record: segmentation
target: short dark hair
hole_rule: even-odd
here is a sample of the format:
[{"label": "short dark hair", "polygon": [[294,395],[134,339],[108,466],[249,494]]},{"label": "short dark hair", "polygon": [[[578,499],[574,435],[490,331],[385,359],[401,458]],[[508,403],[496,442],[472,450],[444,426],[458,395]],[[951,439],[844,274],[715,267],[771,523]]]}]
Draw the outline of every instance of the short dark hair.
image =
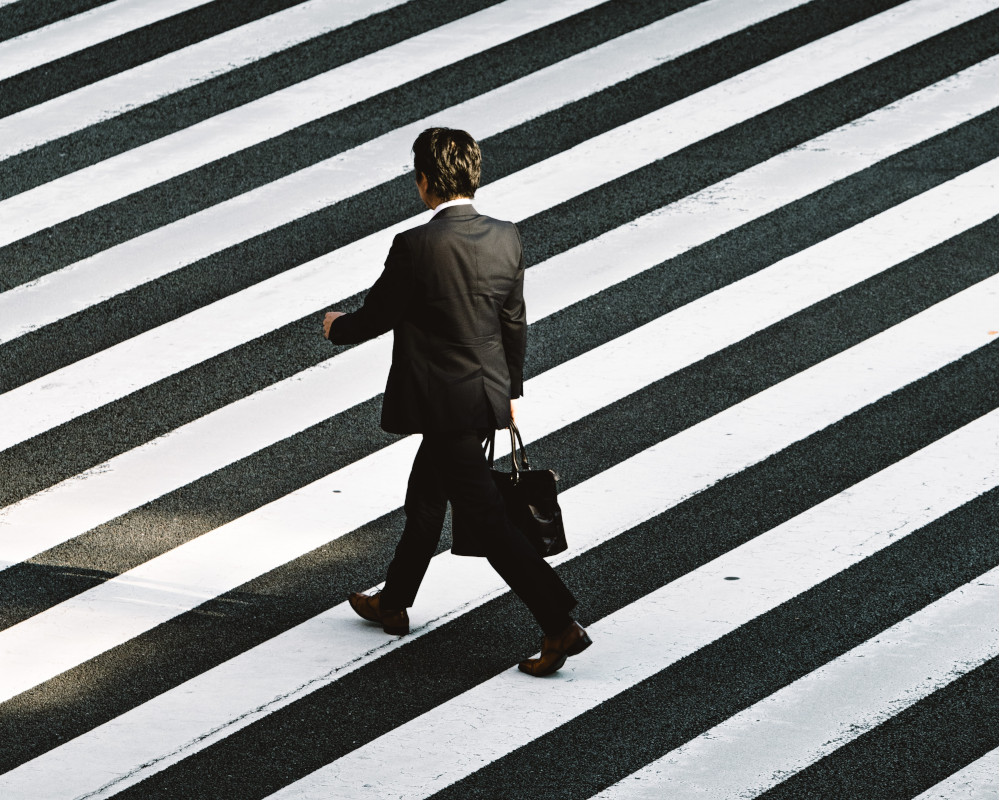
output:
[{"label": "short dark hair", "polygon": [[481,152],[475,139],[463,130],[444,128],[428,128],[417,137],[412,147],[415,171],[427,178],[429,191],[444,201],[459,197],[473,197],[479,185],[481,170]]}]

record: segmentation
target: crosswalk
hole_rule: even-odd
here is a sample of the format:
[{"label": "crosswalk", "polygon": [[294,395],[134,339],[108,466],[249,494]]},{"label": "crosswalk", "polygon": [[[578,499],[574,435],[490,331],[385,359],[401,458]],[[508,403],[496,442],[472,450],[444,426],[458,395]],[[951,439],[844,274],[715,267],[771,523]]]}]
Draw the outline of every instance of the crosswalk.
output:
[{"label": "crosswalk", "polygon": [[[258,8],[222,0],[75,2],[62,11],[22,1],[0,4],[0,693],[0,798],[506,798],[997,798],[998,562],[997,3],[993,0],[468,0],[271,0]],[[377,429],[392,337],[333,349],[318,330],[324,309],[355,307],[377,275],[394,234],[426,220],[412,186],[409,144],[430,124],[464,127],[482,142],[485,168],[477,209],[518,223],[526,245],[529,348],[521,426],[534,461],[558,468],[570,549],[552,561],[581,602],[577,613],[596,644],[548,680],[528,679],[514,666],[539,648],[531,618],[484,561],[437,554],[411,613],[411,635],[392,638],[356,619],[344,596],[380,582],[401,528],[404,484],[418,443]],[[56,90],[50,82],[79,69],[91,76]]]}]

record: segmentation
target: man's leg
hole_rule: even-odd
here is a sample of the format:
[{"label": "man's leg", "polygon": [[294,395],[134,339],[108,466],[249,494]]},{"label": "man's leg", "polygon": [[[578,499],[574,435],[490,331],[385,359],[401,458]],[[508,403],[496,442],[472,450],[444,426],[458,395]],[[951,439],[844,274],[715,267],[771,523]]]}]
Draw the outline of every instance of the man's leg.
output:
[{"label": "man's leg", "polygon": [[404,609],[412,606],[418,589],[438,545],[446,513],[447,498],[438,476],[438,466],[432,456],[425,436],[419,448],[410,473],[404,507],[406,518],[404,530],[387,571],[385,586],[380,595],[382,609]]},{"label": "man's leg", "polygon": [[490,563],[536,618],[545,633],[553,635],[562,631],[572,622],[569,613],[576,604],[575,599],[552,568],[537,552],[526,538],[508,519],[503,499],[492,479],[477,433],[424,436],[432,459],[439,471],[441,487],[448,498],[461,504],[469,519],[474,520]]}]

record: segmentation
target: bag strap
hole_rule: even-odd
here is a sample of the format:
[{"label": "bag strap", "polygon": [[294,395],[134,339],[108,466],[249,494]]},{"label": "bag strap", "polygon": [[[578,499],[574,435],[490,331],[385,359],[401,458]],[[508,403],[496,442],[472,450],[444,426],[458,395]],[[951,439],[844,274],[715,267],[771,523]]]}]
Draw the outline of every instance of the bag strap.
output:
[{"label": "bag strap", "polygon": [[[511,422],[508,428],[511,443],[512,475],[513,482],[517,483],[521,471],[531,469],[520,433],[515,424]],[[488,466],[491,470],[494,464],[495,444],[495,431],[493,431],[483,444],[484,455],[488,463]]]},{"label": "bag strap", "polygon": [[523,442],[519,430],[512,420],[509,426],[511,438],[512,457],[515,451],[515,436],[517,443],[521,465],[524,470],[530,470],[531,468]]}]

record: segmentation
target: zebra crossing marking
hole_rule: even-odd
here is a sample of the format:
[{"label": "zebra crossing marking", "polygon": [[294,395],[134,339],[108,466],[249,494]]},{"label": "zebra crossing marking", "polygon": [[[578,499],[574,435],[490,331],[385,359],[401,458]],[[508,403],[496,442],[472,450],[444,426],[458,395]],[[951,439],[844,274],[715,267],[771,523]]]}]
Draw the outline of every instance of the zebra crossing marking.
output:
[{"label": "zebra crossing marking", "polygon": [[[421,599],[414,615],[414,636],[394,641],[360,625],[345,605],[337,606],[114,718],[105,710],[106,723],[77,735],[87,723],[77,724],[73,739],[57,744],[50,729],[45,732],[48,752],[0,777],[0,792],[26,800],[30,797],[108,797],[186,759],[249,725],[298,700],[363,664],[367,665],[506,591],[484,563],[443,557],[435,558],[427,577],[430,582],[459,590]],[[702,490],[840,419],[887,393],[976,349],[977,363],[983,363],[981,346],[996,334],[997,278],[991,278],[959,293],[928,310],[627,459],[560,495],[574,535],[573,549],[556,560],[560,564],[632,527],[643,517],[656,514]],[[650,658],[638,668],[655,671],[683,656],[683,648],[699,647],[696,639],[726,634],[726,625],[742,625],[738,615],[759,613],[747,608],[742,593],[752,597],[757,606],[775,601],[776,595],[797,589],[783,585],[789,565],[804,572],[795,576],[800,585],[823,580],[825,574],[861,562],[875,552],[962,504],[961,497],[976,497],[996,484],[997,412],[986,415],[712,562],[653,592],[649,597],[663,611],[656,617],[681,621],[681,639],[658,649],[656,641],[641,642]],[[698,347],[715,348],[736,334],[708,330],[708,320],[697,314],[711,308],[718,314],[743,293],[744,307],[731,309],[724,325],[759,329],[768,324],[768,303],[773,303],[779,320],[793,312],[791,300],[805,305],[812,290],[818,300],[836,291],[830,253],[839,246],[838,268],[852,270],[839,277],[847,288],[871,274],[875,266],[862,258],[876,252],[876,259],[895,264],[907,257],[904,247],[918,253],[947,237],[996,215],[996,161],[992,161],[780,262],[783,279],[773,265],[683,308],[539,376],[530,383],[531,403],[539,403],[538,426],[529,438],[538,438],[607,404],[620,402],[629,409],[628,386],[676,370],[685,359],[697,358]],[[322,542],[350,530],[351,522],[390,510],[392,503],[400,504],[409,452],[402,442],[289,495],[222,528],[204,535],[203,550],[188,547],[171,561],[171,554],[131,571],[101,594],[89,595],[99,603],[68,601],[24,622],[25,627],[41,617],[40,625],[25,641],[38,634],[54,648],[53,637],[64,635],[72,649],[95,611],[94,634],[107,635],[100,627],[117,615],[148,612],[135,629],[171,617],[175,591],[188,593],[178,606],[190,608],[201,598],[209,599],[222,584],[209,581],[198,558],[242,556],[241,548],[260,547],[259,560],[251,566],[247,560],[237,567],[248,574],[309,545],[309,541]],[[535,321],[658,262],[650,261],[661,254],[656,239],[670,238],[669,247],[678,252],[716,236],[707,222],[682,221],[683,208],[701,214],[712,199],[706,190],[631,223],[639,231],[627,232],[628,225],[538,265],[529,272],[529,312]],[[470,725],[469,715],[507,709],[506,722],[512,727],[525,728],[524,713],[516,720],[517,697],[503,689],[513,679],[528,680],[509,670],[280,791],[273,797],[308,796],[331,776],[356,767],[364,777],[348,793],[354,800],[365,783],[372,796],[384,796],[370,781],[375,772],[365,772],[365,759],[416,731],[429,730],[436,736],[451,713],[457,713],[460,724]],[[617,694],[622,688],[612,684],[624,674],[626,683],[635,676],[615,667],[631,658],[635,640],[650,612],[646,599],[616,611],[591,628],[601,646],[589,652],[599,657],[573,659],[562,674],[548,684],[560,686],[570,708],[557,708],[557,713],[574,715],[592,708],[591,689]],[[770,197],[751,200],[755,188],[764,196],[777,192],[773,182],[797,184],[781,190],[784,196],[808,194],[813,176],[799,174],[815,164],[856,172],[869,154],[866,134],[876,149],[885,146],[873,129],[859,130],[855,142],[863,156],[848,170],[847,161],[832,165],[838,154],[830,154],[830,165],[824,159],[810,160],[803,151],[816,146],[821,138],[788,152],[785,161],[770,160],[710,189],[729,192],[712,220],[722,233],[759,214]],[[233,424],[237,414],[267,406],[278,411],[295,397],[294,382],[342,379],[351,371],[387,362],[387,339],[365,348],[356,348],[226,408],[105,463],[122,470],[141,451],[148,458],[154,444],[172,442],[177,431],[209,430],[221,420]],[[906,649],[910,684],[917,694],[934,689],[921,681],[943,682],[948,663],[963,671],[982,654],[964,652],[955,643],[967,632],[971,639],[982,635],[985,625],[962,630],[947,623],[937,634],[942,644],[936,650],[924,641],[921,646],[939,663],[923,675],[927,661],[914,661],[914,642],[903,638],[902,628],[931,613],[961,618],[956,606],[941,612],[941,600],[856,649],[889,664]],[[843,685],[846,673],[871,664],[845,660],[842,656],[815,672],[719,725],[731,731],[755,713],[774,711],[776,697],[800,699],[806,690],[829,691],[831,674]],[[996,796],[996,749],[923,794],[918,800],[936,800],[941,796]],[[122,489],[151,492],[171,481],[181,485],[195,472],[207,474],[215,462],[206,459],[192,468],[171,464],[177,471],[162,483],[153,482],[142,488],[117,476],[98,483],[97,467],[86,477],[77,476],[78,503],[85,505],[83,486],[105,488],[110,494],[97,500],[103,515],[115,506],[133,508],[132,501],[115,493]],[[516,740],[497,743],[482,736],[462,738],[463,745],[481,748],[450,772],[419,785],[419,796],[425,796],[482,767],[520,743]],[[864,706],[853,699],[855,721],[870,726],[902,708],[892,702],[901,696],[898,692]],[[423,736],[411,756],[431,755],[411,772],[413,781],[420,782],[420,771],[450,769],[449,759],[435,759],[433,747],[447,748],[447,741],[428,744]],[[50,702],[55,726],[66,725],[71,711],[61,708],[66,686],[44,686],[40,706]],[[995,77],[997,60],[993,58],[979,65],[983,82],[977,103],[991,97],[989,109],[995,108]],[[975,606],[971,592],[994,604],[991,614],[972,614],[996,626],[995,585],[997,570],[991,572],[993,583],[988,592],[976,585],[963,600]],[[302,521],[305,535],[294,529],[283,556],[267,539],[268,530],[285,535],[285,522],[295,525]],[[374,497],[372,474],[398,483],[398,496]],[[664,343],[681,333],[698,341],[682,352],[664,353]],[[621,519],[617,503],[613,514],[606,501],[609,494],[629,505],[634,519]],[[769,750],[793,769],[803,768],[790,748]],[[381,372],[366,375],[365,398],[374,396],[382,385]],[[298,302],[311,303],[320,295],[303,293],[283,299],[290,314]],[[593,398],[579,398],[581,385],[593,388],[594,374],[606,375]],[[616,247],[648,247],[631,262],[621,259]],[[87,718],[99,700],[77,696],[81,718]],[[546,709],[536,702],[530,710],[547,724],[558,725],[561,719],[546,719]],[[718,594],[720,585],[730,604],[723,604],[721,616],[708,588]],[[736,788],[746,790],[753,782],[753,765],[742,764],[747,779]],[[924,243],[903,244],[893,238],[918,234]],[[599,150],[574,150],[578,170],[586,152],[591,159]],[[816,257],[822,286],[807,285],[814,279],[812,259]],[[41,733],[43,725],[28,714],[23,724]],[[529,728],[515,732],[522,743],[539,732]],[[573,266],[587,268],[573,276],[577,283],[566,280],[566,271]],[[329,396],[344,404],[355,395],[331,392]],[[46,633],[45,626],[69,608],[69,614]],[[722,583],[722,577],[736,573],[743,577],[737,584]],[[830,747],[817,730],[812,730],[813,744]],[[162,601],[168,606],[151,612],[139,606]],[[889,635],[901,637],[890,652],[883,644]],[[495,197],[497,203],[518,201],[514,193]],[[296,294],[291,282],[268,286]],[[909,233],[923,219],[930,219],[935,225]],[[350,500],[328,495],[331,489],[353,494]],[[393,793],[392,779],[407,780],[404,776],[387,776],[386,792]],[[847,716],[831,713],[830,721],[843,726]],[[545,701],[552,701],[551,690],[542,691],[540,681],[536,689]],[[281,436],[273,429],[266,431],[257,442]],[[995,629],[985,646],[996,654]],[[183,345],[183,338],[162,340],[168,347]],[[696,617],[699,613],[716,628],[706,630]],[[612,258],[614,273],[599,263],[601,258]],[[763,765],[766,761],[757,761],[757,774],[772,775]],[[397,781],[396,790],[410,798],[410,789]],[[28,499],[42,509],[45,502],[40,494]],[[0,662],[5,661],[5,639],[0,635]],[[679,749],[706,746],[699,738]],[[451,726],[446,736],[463,736],[462,730]],[[114,634],[129,636],[129,621]],[[653,355],[653,363],[639,366],[636,361]],[[14,652],[14,665],[24,662],[23,653]],[[873,721],[869,715],[874,705],[882,716]],[[69,492],[69,480],[52,489]],[[338,528],[331,533],[330,520],[335,512]],[[894,686],[903,686],[903,677],[892,675]],[[361,266],[348,279],[361,281]],[[851,530],[842,530],[845,520],[856,521]],[[667,642],[672,630],[656,631]],[[65,375],[55,372],[48,380],[60,381]],[[4,528],[5,510],[0,510],[0,531]],[[632,378],[625,371],[647,369]],[[382,359],[361,364],[366,355]],[[239,458],[234,449],[221,458]],[[76,613],[84,625],[73,624],[72,615]],[[301,424],[304,416],[288,424],[290,428]],[[154,655],[142,655],[155,668]],[[567,172],[575,167],[569,158],[565,161]],[[321,420],[319,407],[308,411]],[[136,578],[149,582],[133,588]],[[801,739],[797,736],[794,744],[803,752]],[[191,773],[192,761],[180,768]],[[328,405],[324,417],[337,412]],[[78,648],[74,657],[89,657]],[[477,704],[484,696],[492,706]],[[959,112],[973,117],[968,106]],[[827,537],[823,524],[835,531]],[[29,709],[37,698],[26,698]],[[156,692],[151,684],[145,697]],[[787,301],[779,314],[779,300]],[[754,568],[744,570],[748,558]],[[233,549],[225,550],[226,536]],[[844,155],[854,155],[853,144]],[[0,307],[0,322],[7,318]],[[909,348],[929,352],[908,353]],[[906,703],[919,699],[908,695]]]},{"label": "zebra crossing marking", "polygon": [[[975,497],[985,478],[997,482],[992,443],[996,432],[996,415],[990,414],[986,426],[994,436],[973,442],[951,434],[973,450],[949,453],[947,459],[924,461],[928,451],[919,452],[587,627],[600,651],[600,659],[574,658],[551,679],[536,682],[511,669],[442,704],[269,796],[273,800],[316,798],[354,800],[427,797],[644,680],[722,636]],[[993,645],[976,635],[974,649],[979,654]],[[739,582],[724,582],[725,575],[740,575]],[[392,771],[381,769],[391,758]]]},{"label": "zebra crossing marking", "polygon": [[997,571],[996,567],[777,692],[756,703],[596,795],[593,800],[683,800],[757,796],[997,655]]},{"label": "zebra crossing marking", "polygon": [[919,795],[913,800],[995,800],[1000,790],[1000,780],[998,780],[998,749],[993,749],[978,759]]},{"label": "zebra crossing marking", "polygon": [[[161,623],[352,530],[402,505],[405,480],[419,441],[410,436],[306,486],[0,632],[0,703]],[[741,462],[741,447],[751,448],[759,431],[766,431],[768,446],[787,445],[840,418],[986,344],[997,300],[997,278],[979,283],[869,339],[735,406],[748,415],[718,449]],[[661,318],[534,378],[527,385],[541,405],[531,434],[538,438],[617,400],[669,372],[658,363],[653,371],[645,362],[658,350],[669,364],[670,354],[656,344],[663,341]],[[675,486],[690,484],[686,497],[704,487],[704,476],[690,466],[695,457],[686,451]],[[703,422],[668,440],[684,451],[683,443],[702,434]],[[624,508],[639,500],[622,491]]]},{"label": "zebra crossing marking", "polygon": [[[245,24],[92,83],[8,116],[1,129],[11,136],[0,148],[0,160],[99,123],[166,96],[254,62],[308,40],[403,4],[407,0],[310,0]],[[142,2],[145,9],[160,9],[160,3]],[[190,0],[187,5],[200,5],[209,0]],[[64,21],[71,24],[75,17]]]},{"label": "zebra crossing marking", "polygon": [[211,0],[159,0],[155,4],[143,0],[113,0],[113,1],[4,41],[0,43],[0,81],[172,16],[208,3]]},{"label": "zebra crossing marking", "polygon": [[[426,219],[423,214],[373,234],[0,395],[0,419],[18,419],[17,427],[0,428],[0,449],[4,449],[185,368],[266,333],[339,299],[369,288],[395,235]],[[481,189],[480,210],[501,218],[520,220],[545,210],[777,105],[783,100],[829,81],[844,68],[874,56],[862,46],[856,53],[840,36],[842,31],[590,140]],[[957,121],[970,118],[995,105],[995,86],[991,86],[986,97],[972,96],[961,110],[952,109]],[[897,32],[875,27],[865,29],[873,47],[886,48]],[[911,26],[900,24],[901,32],[912,34]],[[918,5],[931,0],[910,0]],[[333,298],[331,284],[338,286]]]},{"label": "zebra crossing marking", "polygon": [[[0,293],[0,343],[84,309],[94,303],[130,289],[323,208],[335,204],[412,171],[409,149],[421,130],[443,123],[475,131],[480,141],[586,97],[796,5],[803,0],[773,0],[749,5],[739,0],[711,0],[604,43],[490,91],[385,134],[294,173],[123,242],[25,284]],[[8,236],[18,237],[45,227],[54,217],[30,218],[18,209],[23,200],[0,201],[0,224],[14,225]],[[65,213],[56,206],[46,206],[46,213],[75,216],[75,198],[68,198]]]},{"label": "zebra crossing marking", "polygon": [[[15,564],[184,484],[379,394],[389,362],[390,341],[386,338],[353,349],[195,421],[0,511],[0,569]],[[922,137],[929,137],[955,119],[936,102],[943,98],[965,114],[965,95],[957,78],[933,86],[795,148],[673,204],[554,257],[526,272],[526,294],[533,322],[654,265],[859,170]],[[989,163],[906,202],[821,245],[764,270],[758,278],[715,294],[715,303],[732,293],[748,292],[768,275],[789,272],[782,280],[793,285],[797,262],[814,259],[840,265],[840,247],[861,250],[850,262],[858,271],[838,269],[834,284],[811,278],[803,287],[828,289],[831,294],[890,266],[883,259],[869,257],[885,237],[893,237],[897,263],[996,214],[996,162]],[[967,87],[973,97],[981,96],[980,80],[991,81],[995,61],[971,69],[976,80]],[[806,292],[804,301],[782,293],[788,311],[803,308],[821,295]],[[728,344],[765,325],[728,327]],[[740,300],[723,318],[753,304]],[[930,129],[922,127],[928,118],[934,121]]]},{"label": "zebra crossing marking", "polygon": [[[426,634],[505,591],[505,586],[483,561],[441,555],[433,559],[426,580],[428,586],[448,586],[448,591],[422,593],[409,638],[387,638],[359,624],[346,602],[328,610],[1,776],[0,789],[23,792],[25,800],[33,796],[30,787],[44,787],[46,800],[76,797],[85,790],[101,798],[148,777],[374,660]],[[760,558],[781,564],[804,551],[820,561],[827,547],[837,572],[989,489],[998,479],[990,445],[997,433],[997,413],[990,413],[944,437],[768,533],[697,570],[682,578],[710,592],[697,602],[707,607],[720,577],[738,569],[741,576],[749,576],[742,553],[761,553]],[[572,532],[571,550],[552,560],[555,565],[567,561],[676,504],[731,473],[745,468],[788,445],[803,430],[775,441],[772,434],[782,428],[775,417],[761,427],[767,399],[738,405],[700,424],[700,431],[679,434],[642,452],[560,495]],[[857,505],[865,515],[873,503],[878,512],[873,523],[864,515],[855,527],[843,525],[844,515]],[[824,548],[815,548],[815,536],[825,519],[845,542],[822,540]],[[629,498],[627,519],[603,500],[609,496]],[[692,474],[685,485],[666,485],[660,475]],[[757,426],[747,442],[733,442],[752,425]],[[822,427],[824,420],[811,420],[811,427]],[[56,776],[67,778],[60,788]]]},{"label": "zebra crossing marking", "polygon": [[[495,5],[403,41],[160,138],[22,193],[0,207],[0,247],[26,235],[25,219],[46,220],[42,228],[126,196],[252,146],[486,50],[598,5],[602,0],[562,0],[558,3],[538,3],[533,0],[505,0]],[[0,121],[0,158],[9,157],[18,139],[19,120],[13,116]],[[59,216],[49,212],[60,209]]]}]

